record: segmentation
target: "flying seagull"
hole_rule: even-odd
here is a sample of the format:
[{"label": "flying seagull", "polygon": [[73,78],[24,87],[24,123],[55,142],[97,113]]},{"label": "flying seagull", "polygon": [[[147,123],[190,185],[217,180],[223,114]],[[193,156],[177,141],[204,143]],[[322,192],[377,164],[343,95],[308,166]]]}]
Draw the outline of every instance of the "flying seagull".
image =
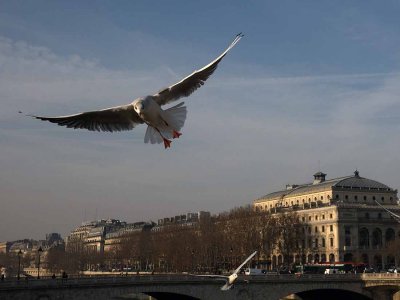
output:
[{"label": "flying seagull", "polygon": [[180,130],[183,126],[186,119],[187,110],[183,102],[164,110],[160,107],[183,97],[187,97],[203,85],[206,80],[213,74],[219,63],[227,53],[231,49],[236,45],[243,36],[240,32],[226,50],[211,62],[202,68],[194,72],[180,81],[168,87],[161,90],[155,94],[137,98],[130,104],[118,106],[96,111],[90,111],[66,116],[50,117],[31,115],[30,116],[44,121],[48,121],[68,128],[81,129],[86,129],[92,131],[107,131],[109,132],[131,130],[137,125],[144,123],[148,125],[143,142],[152,144],[164,142],[164,148],[170,147],[171,139],[181,136]]},{"label": "flying seagull", "polygon": [[248,257],[246,259],[232,274],[228,276],[220,275],[195,275],[193,276],[204,277],[215,278],[217,279],[224,280],[226,283],[220,288],[223,292],[229,290],[234,287],[234,283],[235,283],[238,277],[238,274],[243,266],[249,261],[256,255],[257,251],[255,251]]}]

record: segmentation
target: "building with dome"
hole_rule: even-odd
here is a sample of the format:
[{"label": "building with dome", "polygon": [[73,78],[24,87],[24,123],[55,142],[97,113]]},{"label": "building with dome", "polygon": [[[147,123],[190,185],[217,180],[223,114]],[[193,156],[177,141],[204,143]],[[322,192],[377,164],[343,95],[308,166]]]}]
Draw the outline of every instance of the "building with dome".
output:
[{"label": "building with dome", "polygon": [[273,214],[278,213],[297,212],[303,227],[303,235],[301,239],[298,253],[293,253],[289,262],[284,262],[281,254],[276,252],[271,253],[270,259],[273,268],[284,263],[356,262],[361,262],[377,269],[381,269],[400,264],[399,251],[395,244],[400,245],[400,224],[390,214],[380,207],[378,203],[389,210],[398,214],[400,210],[398,201],[397,190],[377,181],[361,177],[358,171],[354,171],[354,175],[326,180],[326,174],[319,172],[314,175],[314,180],[308,184],[287,185],[286,189],[268,194],[254,201],[253,205],[255,210]]}]

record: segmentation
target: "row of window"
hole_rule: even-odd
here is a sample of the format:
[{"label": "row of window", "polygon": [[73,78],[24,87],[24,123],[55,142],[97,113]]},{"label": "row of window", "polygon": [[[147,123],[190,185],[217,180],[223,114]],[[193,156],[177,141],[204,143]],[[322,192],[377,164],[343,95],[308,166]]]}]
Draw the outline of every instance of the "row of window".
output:
[{"label": "row of window", "polygon": [[[300,205],[300,202],[298,198],[296,201],[285,201],[285,205],[286,207],[291,206]],[[308,199],[308,203],[303,197],[302,202],[302,204],[307,204],[305,203],[311,204],[313,199],[309,198]],[[359,195],[354,195],[352,199],[356,202],[359,200]],[[364,195],[362,199],[366,202],[370,196]],[[391,196],[389,199],[390,203],[395,203],[395,199]],[[381,203],[384,203],[386,199],[384,198],[386,197],[382,196],[380,198]],[[379,197],[373,196],[371,197],[372,201],[376,201]],[[340,195],[336,193],[335,198],[336,200],[340,200]],[[270,204],[269,208],[278,207],[278,202],[277,204],[276,202],[274,207],[272,204]],[[348,200],[350,199],[349,195],[345,195],[343,199]],[[319,199],[316,197],[314,197],[314,202],[318,201]],[[330,194],[325,197],[329,200],[330,200]],[[324,199],[324,196],[320,196],[320,200],[325,200]],[[265,205],[264,208],[266,210],[268,209],[268,205]],[[260,204],[259,208],[262,210],[263,208]]]},{"label": "row of window", "polygon": [[[315,215],[314,218],[315,221],[318,221],[319,219],[324,220],[326,219],[325,216],[324,212],[323,214],[319,216],[320,215]],[[308,221],[312,221],[313,218],[310,214],[308,217]],[[306,222],[306,217],[304,216],[303,215],[301,221],[304,222]],[[329,219],[333,219],[333,215],[331,212],[329,215]]]},{"label": "row of window", "polygon": [[[312,231],[312,230],[311,226],[307,226],[302,228],[304,234],[306,232],[306,228],[307,228],[307,231],[310,235]],[[325,225],[320,226],[321,229],[320,229],[322,233],[325,233]],[[317,233],[319,232],[319,227],[317,226],[314,227],[314,232]],[[329,231],[332,232],[333,232],[333,225],[329,225]]]},{"label": "row of window", "polygon": [[[324,238],[315,238],[314,241],[311,237],[307,240],[307,244],[306,245],[306,240],[303,239],[301,242],[301,245],[303,249],[312,248],[325,248],[326,246],[326,239]],[[330,238],[329,239],[329,245],[330,247],[334,247],[334,238],[332,237]],[[299,245],[296,246],[299,248]]]},{"label": "row of window", "polygon": [[[357,202],[359,200],[358,195],[354,195],[352,199]],[[383,196],[381,196],[380,200],[383,204],[385,201],[385,197]],[[395,201],[393,197],[389,197],[389,200],[392,204]],[[335,198],[336,200],[340,200],[340,196],[337,194],[336,193]],[[344,196],[345,200],[349,200],[350,199],[349,195],[346,195]],[[364,195],[363,198],[364,201],[366,201],[368,200],[368,196]],[[372,196],[372,200],[375,201],[377,200],[377,198],[376,196]]]}]

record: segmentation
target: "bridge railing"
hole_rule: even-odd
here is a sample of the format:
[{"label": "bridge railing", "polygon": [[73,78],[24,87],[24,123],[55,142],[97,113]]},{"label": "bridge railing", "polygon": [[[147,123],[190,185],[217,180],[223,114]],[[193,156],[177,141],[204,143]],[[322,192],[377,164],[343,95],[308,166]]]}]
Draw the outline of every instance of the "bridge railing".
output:
[{"label": "bridge railing", "polygon": [[[190,284],[220,282],[213,278],[196,276],[187,274],[153,274],[155,275],[107,276],[70,276],[67,278],[55,278],[49,277],[38,279],[31,278],[27,280],[23,279],[9,278],[0,282],[0,290],[33,288],[38,287],[46,287],[51,288],[67,286],[89,286],[112,285],[147,284],[173,284],[177,283],[182,284]],[[239,280],[249,280],[253,282],[294,281],[302,281],[307,282],[320,281],[363,281],[386,280],[400,280],[400,274],[392,273],[383,273],[353,274],[349,273],[347,274],[287,274],[265,275],[256,275],[250,276],[244,275],[240,275]]]}]

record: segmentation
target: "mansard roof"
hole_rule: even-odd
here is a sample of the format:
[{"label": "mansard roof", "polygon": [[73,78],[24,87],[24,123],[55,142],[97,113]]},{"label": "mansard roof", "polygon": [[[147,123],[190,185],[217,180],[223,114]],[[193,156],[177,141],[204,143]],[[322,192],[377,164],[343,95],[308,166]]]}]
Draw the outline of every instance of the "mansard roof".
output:
[{"label": "mansard roof", "polygon": [[295,185],[291,188],[284,190],[279,191],[268,194],[254,201],[256,202],[260,202],[268,200],[278,199],[282,199],[287,196],[294,196],[308,194],[322,191],[331,190],[349,189],[358,190],[380,191],[395,192],[396,191],[384,184],[377,181],[361,177],[358,171],[354,171],[354,175],[350,176],[336,178],[322,181],[323,182],[315,182],[297,185]]}]

